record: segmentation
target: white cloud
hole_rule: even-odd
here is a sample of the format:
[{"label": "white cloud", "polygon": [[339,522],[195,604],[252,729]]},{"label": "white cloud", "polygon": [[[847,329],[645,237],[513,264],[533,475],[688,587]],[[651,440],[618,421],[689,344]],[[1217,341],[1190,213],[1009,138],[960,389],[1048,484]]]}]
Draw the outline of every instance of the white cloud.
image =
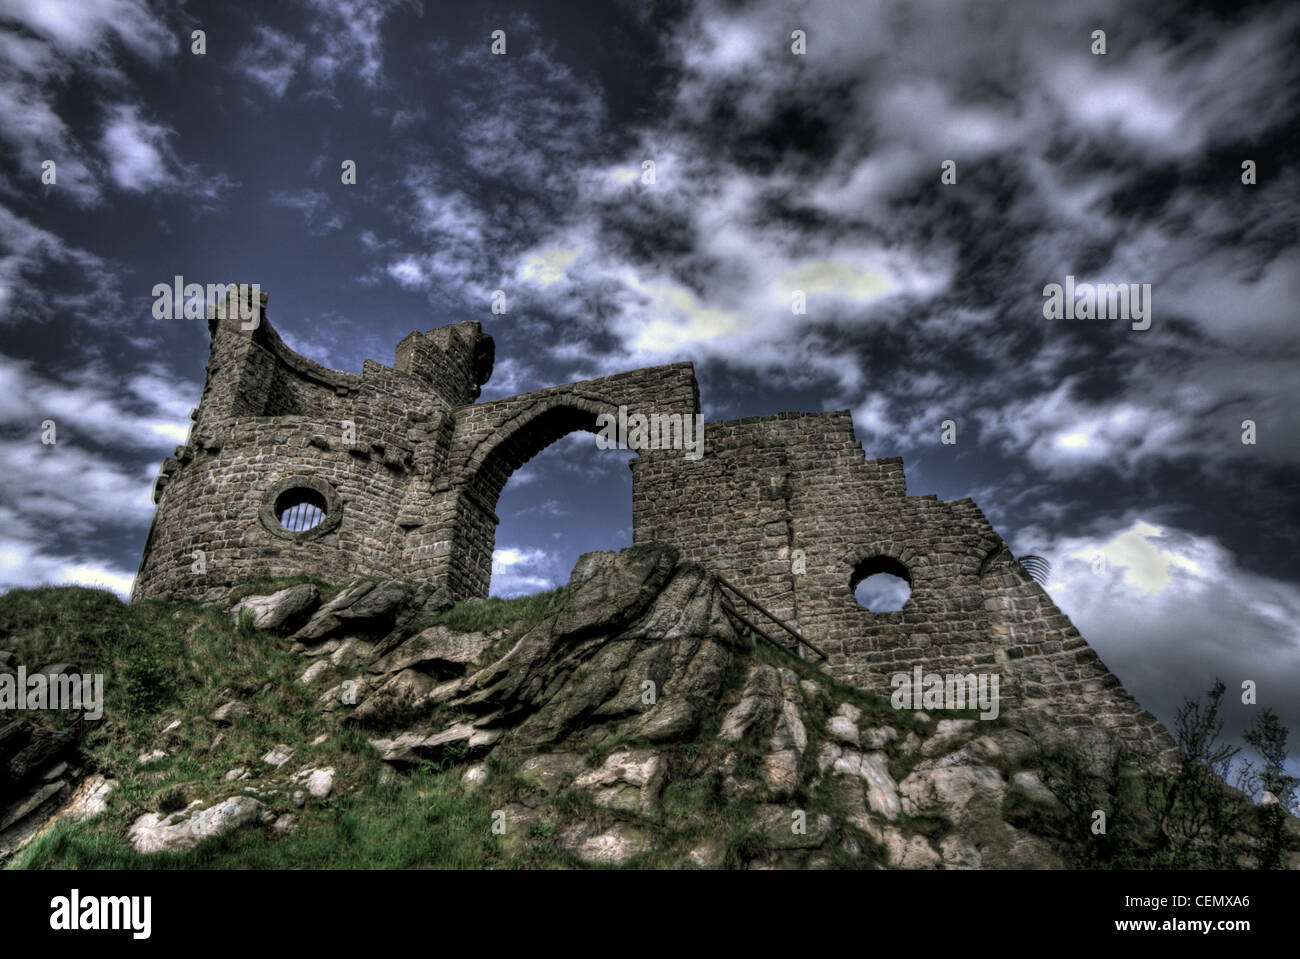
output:
[{"label": "white cloud", "polygon": [[100,584],[125,593],[132,576],[102,555],[104,541],[120,539],[122,529],[146,529],[153,510],[150,492],[157,462],[130,471],[109,458],[70,445],[42,446],[35,435],[30,441],[0,441],[0,461],[6,465],[6,484],[0,495],[0,587],[31,586],[46,582]]},{"label": "white cloud", "polygon": [[1300,586],[1243,568],[1237,557],[1214,538],[1132,515],[1098,521],[1094,532],[1025,541],[1025,552],[1032,549],[1052,562],[1052,576],[1046,587],[1053,599],[1138,700],[1168,723],[1184,696],[1201,695],[1218,675],[1227,685],[1230,699],[1239,693],[1243,679],[1257,682],[1261,706],[1272,706],[1292,730],[1300,728],[1300,701],[1293,693],[1300,685]]},{"label": "white cloud", "polygon": [[[39,449],[40,423],[47,419],[54,420],[62,442],[143,449],[166,453],[168,445],[185,443],[189,425],[188,409],[196,404],[201,388],[196,384],[180,381],[152,366],[124,376],[93,364],[55,378],[35,371],[31,363],[0,355],[0,424],[22,430],[32,437],[32,444]],[[122,396],[123,380],[130,396]]]},{"label": "white cloud", "polygon": [[336,78],[352,73],[368,87],[382,86],[384,82],[383,69],[384,64],[382,32],[386,19],[391,12],[400,8],[421,14],[422,8],[417,0],[306,0],[306,4],[316,15],[316,20],[310,24],[309,29],[316,43],[316,51],[309,59],[309,70],[322,85],[317,91],[329,96]]},{"label": "white cloud", "polygon": [[1288,117],[1288,109],[1274,93],[1297,75],[1294,59],[1279,38],[1292,34],[1300,22],[1300,10],[1278,9],[1229,27],[1213,19],[1188,19],[1187,30],[1176,45],[1159,35],[1130,44],[1114,36],[1106,56],[1094,56],[1081,44],[1073,56],[1048,55],[1043,48],[1027,50],[1057,111],[1077,128],[1112,145],[1121,140],[1155,159],[1189,159],[1224,144],[1252,140]]},{"label": "white cloud", "polygon": [[563,282],[568,278],[566,272],[576,261],[581,253],[581,247],[565,247],[558,244],[552,244],[537,252],[525,256],[519,268],[519,277],[523,282],[536,284],[542,286],[548,286]]},{"label": "white cloud", "polygon": [[117,45],[155,66],[180,49],[177,35],[144,0],[7,0],[3,16],[31,32],[31,37],[11,30],[0,33],[0,138],[17,154],[22,178],[38,178],[45,160],[56,162],[57,183],[43,186],[47,196],[56,201],[69,200],[80,206],[92,206],[101,199],[103,167],[57,113],[58,100],[76,73],[89,85],[120,90],[129,84],[118,62]]},{"label": "white cloud", "polygon": [[108,109],[99,145],[113,182],[118,187],[129,192],[174,192],[183,194],[203,207],[209,207],[236,185],[222,172],[203,172],[198,165],[182,162],[168,141],[176,134],[170,127],[143,119],[138,105],[118,104]]},{"label": "white cloud", "polygon": [[65,555],[53,555],[42,550],[40,544],[9,537],[0,537],[0,591],[18,587],[32,587],[42,585],[78,585],[104,588],[116,593],[124,599],[129,598],[135,574],[112,565]]},{"label": "white cloud", "polygon": [[67,80],[72,68],[56,56],[48,44],[11,33],[0,33],[0,138],[14,151],[23,175],[35,178],[42,173],[44,160],[54,160],[57,182],[47,189],[57,197],[70,197],[77,205],[90,206],[99,199],[98,171],[94,161],[77,141],[55,110],[56,90]]},{"label": "white cloud", "polygon": [[405,289],[435,290],[440,300],[451,294],[463,300],[486,304],[497,284],[487,284],[484,274],[488,263],[488,214],[461,190],[443,188],[439,169],[426,165],[408,166],[403,179],[404,201],[392,211],[418,238],[416,244],[362,237],[363,247],[387,261],[378,271]]},{"label": "white cloud", "polygon": [[[145,529],[153,514],[152,487],[161,458],[186,439],[189,407],[197,400],[199,386],[176,380],[161,367],[148,365],[119,376],[94,363],[56,377],[36,372],[29,363],[0,355],[0,425],[6,438],[0,440],[0,463],[4,464],[5,478],[0,497],[0,588],[51,583],[99,584],[125,595],[134,576],[101,555],[104,542],[119,540],[123,529]],[[54,420],[55,444],[42,443],[45,420]]]},{"label": "white cloud", "polygon": [[167,149],[166,139],[170,131],[164,126],[143,121],[136,106],[120,105],[110,111],[100,145],[114,182],[121,188],[135,192],[170,187],[174,181],[174,176],[163,156]]},{"label": "white cloud", "polygon": [[3,13],[49,41],[61,55],[107,61],[111,59],[105,40],[113,36],[138,56],[156,62],[180,48],[176,35],[145,0],[6,0]]},{"label": "white cloud", "polygon": [[518,596],[553,588],[554,580],[544,574],[545,567],[553,562],[553,557],[543,549],[508,548],[494,549],[492,564],[492,594],[504,597]]},{"label": "white cloud", "polygon": [[285,33],[264,25],[259,25],[254,30],[254,43],[239,59],[239,68],[245,77],[262,88],[267,94],[276,99],[282,98],[305,55],[306,47]]},{"label": "white cloud", "polygon": [[[110,263],[85,250],[70,246],[57,236],[12,213],[7,207],[0,205],[0,323],[39,322],[55,316],[74,316],[97,324],[116,319],[111,313],[104,311],[103,305],[118,299],[117,273]],[[54,267],[69,267],[81,283],[54,290],[41,288],[34,277]]]},{"label": "white cloud", "polygon": [[1033,466],[1060,480],[1094,468],[1112,468],[1127,474],[1156,460],[1171,460],[1204,452],[1200,436],[1195,430],[1205,399],[1193,384],[1185,384],[1164,395],[1158,406],[1122,398],[1092,402],[1076,397],[1076,379],[1071,377],[1047,393],[974,411],[984,436],[996,442],[1009,456],[1026,457]]},{"label": "white cloud", "polygon": [[303,215],[310,233],[315,236],[321,236],[344,227],[344,216],[334,208],[330,194],[323,190],[308,188],[302,188],[295,191],[276,191],[271,194],[270,200],[273,205],[295,210]]},{"label": "white cloud", "polygon": [[465,117],[459,125],[459,138],[467,162],[476,170],[493,177],[524,183],[562,194],[570,190],[573,171],[597,150],[606,134],[604,100],[599,87],[578,77],[569,67],[551,58],[538,47],[518,56],[505,71],[479,50],[471,48],[457,62],[458,69],[475,71],[487,90],[472,100],[462,98],[457,104]]}]

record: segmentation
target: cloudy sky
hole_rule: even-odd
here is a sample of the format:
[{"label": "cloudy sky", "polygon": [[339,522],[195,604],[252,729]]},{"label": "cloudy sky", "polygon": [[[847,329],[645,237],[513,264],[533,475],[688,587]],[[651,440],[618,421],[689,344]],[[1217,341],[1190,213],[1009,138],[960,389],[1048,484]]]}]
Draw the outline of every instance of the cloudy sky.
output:
[{"label": "cloudy sky", "polygon": [[[1250,678],[1300,738],[1300,470],[1298,159],[1300,8],[1291,3],[945,2],[448,3],[413,0],[298,0],[274,4],[89,0],[0,0],[0,589],[42,582],[100,583],[125,594],[144,544],[157,465],[184,438],[208,351],[203,322],[152,318],[152,286],[179,274],[194,282],[258,282],[270,295],[269,317],[293,348],[336,369],[358,371],[366,357],[391,364],[393,345],[409,331],[475,318],[497,339],[497,366],[485,399],[654,363],[695,361],[706,419],[850,408],[869,456],[904,456],[910,493],[974,498],[1018,554],[1037,553],[1053,564],[1048,590],[1140,700],[1168,722],[1179,701],[1221,676],[1233,691]],[[579,552],[631,543],[628,453],[598,451],[579,436],[560,442],[518,471],[502,495],[493,591],[507,595],[561,584]],[[1150,284],[1149,329],[1122,318],[1045,319],[1045,285],[1080,283]],[[507,291],[508,314],[490,313],[495,289]],[[40,443],[44,420],[56,422],[57,444]],[[345,160],[356,162],[356,185],[341,182]]]}]

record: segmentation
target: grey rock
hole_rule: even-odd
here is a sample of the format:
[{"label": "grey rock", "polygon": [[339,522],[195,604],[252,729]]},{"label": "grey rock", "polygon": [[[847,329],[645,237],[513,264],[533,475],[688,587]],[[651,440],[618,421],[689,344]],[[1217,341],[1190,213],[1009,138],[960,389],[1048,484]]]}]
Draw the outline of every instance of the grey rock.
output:
[{"label": "grey rock", "polygon": [[573,782],[586,768],[586,764],[581,756],[571,753],[558,752],[535,755],[525,760],[520,766],[519,777],[530,786],[545,796],[551,796],[570,786]]},{"label": "grey rock", "polygon": [[1058,805],[1055,797],[1043,782],[1039,773],[1033,770],[1022,770],[1017,772],[1012,776],[1010,790],[1023,796],[1036,803],[1049,806]]},{"label": "grey rock", "polygon": [[284,589],[268,596],[254,596],[243,599],[231,609],[232,620],[237,624],[244,610],[252,611],[252,627],[258,631],[293,630],[307,620],[313,610],[320,604],[319,590],[312,584],[302,584]]},{"label": "grey rock", "polygon": [[0,833],[3,833],[15,824],[41,809],[46,803],[54,800],[67,789],[68,785],[66,781],[61,780],[38,787],[24,798],[7,809],[0,810]]},{"label": "grey rock", "polygon": [[860,742],[859,731],[853,720],[843,715],[836,715],[830,718],[829,727],[829,734],[842,743],[857,748]]},{"label": "grey rock", "polygon": [[719,840],[711,839],[692,849],[688,854],[691,862],[700,869],[716,870],[724,867],[726,850],[724,844]]},{"label": "grey rock", "polygon": [[307,792],[314,798],[323,800],[329,796],[332,790],[335,773],[334,768],[328,767],[323,769],[313,770],[307,778],[306,784]]},{"label": "grey rock", "polygon": [[922,755],[929,757],[938,755],[952,750],[956,743],[975,728],[978,720],[968,719],[943,719],[938,722],[930,736],[926,739],[921,749]]},{"label": "grey rock", "polygon": [[844,717],[852,723],[856,725],[859,721],[861,717],[861,709],[848,702],[843,702],[837,708],[836,715]]},{"label": "grey rock", "polygon": [[875,726],[862,731],[860,735],[860,743],[865,748],[875,750],[885,749],[889,743],[896,741],[898,737],[898,731],[892,726]]},{"label": "grey rock", "polygon": [[292,634],[291,639],[306,644],[313,645],[328,637],[331,633],[344,628],[345,622],[339,613],[358,602],[376,587],[375,581],[361,581],[351,585],[322,606],[314,613],[307,623]]},{"label": "grey rock", "polygon": [[755,816],[758,827],[763,830],[772,848],[778,850],[812,849],[820,847],[830,839],[834,832],[834,821],[828,814],[811,810],[805,810],[774,804],[761,804],[755,808]]},{"label": "grey rock", "polygon": [[603,830],[586,823],[580,823],[563,829],[557,838],[557,848],[584,861],[613,864],[624,864],[635,856],[651,850],[653,844],[649,835],[643,830],[626,823],[617,822]]},{"label": "grey rock", "polygon": [[231,725],[251,715],[251,709],[243,702],[236,700],[225,703],[211,714],[210,719],[214,722],[221,725]]},{"label": "grey rock", "polygon": [[399,580],[386,580],[376,584],[353,601],[335,608],[334,613],[343,620],[379,620],[392,617],[404,603],[408,601],[412,594],[412,584]]},{"label": "grey rock", "polygon": [[139,817],[129,829],[128,837],[137,853],[147,855],[162,852],[178,852],[191,848],[205,839],[223,835],[245,826],[261,822],[267,810],[263,804],[249,796],[237,796],[226,800],[208,809],[196,811],[192,808],[166,816],[151,813]]},{"label": "grey rock", "polygon": [[490,639],[482,633],[459,633],[442,626],[437,626],[425,630],[405,641],[374,664],[371,671],[375,673],[392,673],[418,666],[444,677],[463,674],[467,665],[476,662],[491,643]]},{"label": "grey rock", "polygon": [[108,799],[118,784],[99,774],[93,774],[86,777],[73,793],[66,806],[44,827],[48,829],[58,821],[83,822],[102,814],[107,810]]},{"label": "grey rock", "polygon": [[488,770],[486,765],[482,763],[477,763],[470,766],[462,775],[461,779],[467,791],[471,792],[475,791],[485,783],[488,777]]},{"label": "grey rock", "polygon": [[801,760],[801,753],[790,747],[766,755],[763,759],[762,771],[766,786],[775,797],[782,798],[791,794],[799,783],[799,768]]},{"label": "grey rock", "polygon": [[604,551],[585,554],[579,558],[571,575],[568,587],[554,616],[553,633],[558,638],[581,634],[597,627],[615,630],[630,622],[645,609],[660,591],[676,565],[678,554],[674,548],[655,544],[632,546],[617,553]]},{"label": "grey rock", "polygon": [[284,744],[278,744],[262,757],[262,762],[279,768],[291,760],[295,753],[294,749]]},{"label": "grey rock", "polygon": [[996,769],[975,763],[972,757],[958,753],[941,758],[922,761],[899,785],[898,790],[904,812],[910,815],[937,813],[956,823],[960,823],[968,819],[968,808],[978,796],[986,808],[999,806],[1008,786]]},{"label": "grey rock", "polygon": [[775,729],[770,741],[770,750],[775,751],[792,749],[801,755],[806,748],[808,742],[806,729],[798,705],[786,699],[782,704]]},{"label": "grey rock", "polygon": [[942,857],[922,835],[907,836],[895,827],[887,827],[884,831],[885,846],[891,862],[905,869],[937,869],[942,863]]},{"label": "grey rock", "polygon": [[299,678],[299,682],[305,685],[312,685],[326,671],[331,667],[329,661],[319,660],[308,667]]},{"label": "grey rock", "polygon": [[616,811],[635,813],[651,818],[657,817],[659,796],[664,784],[668,765],[659,754],[650,749],[619,750],[611,754],[600,769],[581,774],[573,783],[575,788],[591,790],[593,801]]},{"label": "grey rock", "polygon": [[751,727],[763,728],[771,721],[781,706],[780,681],[775,669],[765,664],[760,664],[751,668],[744,687],[741,700],[724,716],[718,738],[726,742],[736,742],[742,739]]}]

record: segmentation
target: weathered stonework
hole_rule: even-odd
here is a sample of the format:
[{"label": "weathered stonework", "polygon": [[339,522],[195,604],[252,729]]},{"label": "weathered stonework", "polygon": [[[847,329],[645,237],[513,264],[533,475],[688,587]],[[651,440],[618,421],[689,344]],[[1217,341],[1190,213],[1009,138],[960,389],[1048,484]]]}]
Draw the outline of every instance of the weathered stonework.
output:
[{"label": "weathered stonework", "polygon": [[[280,576],[309,571],[335,582],[368,575],[430,584],[446,604],[487,594],[497,518],[493,510],[506,480],[518,466],[570,431],[596,428],[597,414],[623,405],[646,411],[697,413],[699,391],[689,362],[639,370],[482,403],[474,403],[493,368],[493,341],[472,321],[407,336],[398,344],[393,368],[367,360],[360,375],[334,371],[295,354],[284,345],[266,318],[263,292],[255,329],[232,308],[210,318],[211,350],[204,389],[187,442],[164,462],[153,494],[157,506],[132,598],[219,597],[229,586],[255,576]],[[276,512],[281,495],[295,488],[325,507],[325,521],[309,530],[293,533],[278,526]]]},{"label": "weathered stonework", "polygon": [[[849,411],[817,414],[792,413],[705,424],[706,456],[694,463],[668,451],[644,451],[634,463],[634,541],[672,543],[683,555],[737,584],[775,614],[793,623],[830,658],[826,668],[843,682],[889,694],[891,676],[922,666],[926,673],[998,673],[1002,708],[1031,707],[1067,726],[1105,726],[1130,740],[1167,739],[1161,724],[1133,700],[1037,582],[1029,577],[971,499],[941,502],[934,495],[908,497],[900,458],[868,460],[855,437]],[[856,603],[852,589],[865,574],[896,570],[906,573],[912,595],[899,612],[871,612]]]},{"label": "weathered stonework", "polygon": [[[474,402],[493,369],[493,341],[472,321],[411,334],[398,344],[393,368],[367,360],[360,375],[333,371],[296,355],[283,344],[266,318],[264,293],[255,330],[243,330],[240,319],[209,319],[212,341],[205,386],[188,442],[164,462],[155,492],[156,511],[132,598],[219,598],[229,586],[251,577],[313,572],[335,583],[366,576],[421,582],[445,605],[488,594],[498,497],[513,470],[573,430],[597,431],[596,417],[624,405],[635,412],[696,414],[699,390],[690,362],[648,368],[481,403]],[[1026,573],[972,501],[907,496],[901,459],[866,459],[847,411],[814,414],[796,413],[705,424],[704,458],[692,461],[679,450],[642,451],[632,463],[634,542],[673,545],[684,558],[733,581],[827,653],[829,670],[844,682],[889,693],[891,676],[920,665],[928,672],[998,672],[1003,708],[1030,707],[1065,725],[1113,727],[1123,739],[1168,741],[1162,727],[1131,698],[1038,584]],[[862,577],[880,569],[905,573],[913,592],[900,612],[872,613],[855,602],[852,588]],[[306,532],[285,531],[275,525],[281,496],[296,489],[324,508],[325,520]]]}]

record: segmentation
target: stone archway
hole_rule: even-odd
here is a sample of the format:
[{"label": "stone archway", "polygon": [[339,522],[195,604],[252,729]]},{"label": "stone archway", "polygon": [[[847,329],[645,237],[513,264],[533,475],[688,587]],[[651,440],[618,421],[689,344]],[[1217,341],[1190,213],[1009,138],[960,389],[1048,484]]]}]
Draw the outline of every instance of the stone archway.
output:
[{"label": "stone archway", "polygon": [[457,508],[451,552],[452,569],[469,575],[474,585],[474,595],[487,596],[491,582],[491,563],[499,520],[496,509],[500,495],[511,475],[525,463],[565,436],[580,431],[595,433],[597,416],[610,407],[584,398],[574,398],[558,402],[505,423],[487,446],[483,447],[467,466],[461,482],[455,489]]},{"label": "stone archway", "polygon": [[528,460],[563,437],[576,431],[598,432],[597,418],[603,413],[616,413],[620,406],[641,413],[698,413],[698,388],[691,363],[682,363],[624,373],[458,408],[451,454],[437,494],[445,514],[438,535],[444,544],[446,600],[451,603],[488,594],[498,518],[495,511],[498,499],[510,475]]}]

